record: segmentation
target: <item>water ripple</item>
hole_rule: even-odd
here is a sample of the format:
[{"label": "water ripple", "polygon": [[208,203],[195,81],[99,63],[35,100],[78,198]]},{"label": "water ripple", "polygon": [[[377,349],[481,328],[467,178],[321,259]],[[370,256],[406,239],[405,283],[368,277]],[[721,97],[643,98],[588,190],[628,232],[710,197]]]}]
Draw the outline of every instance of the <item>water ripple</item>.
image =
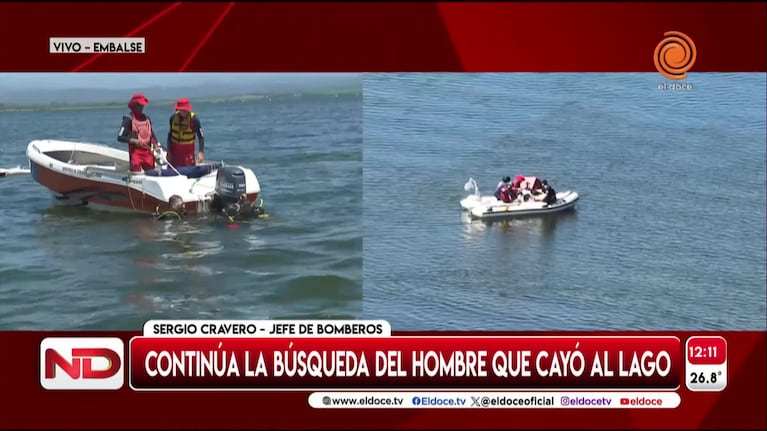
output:
[{"label": "water ripple", "polygon": [[[53,206],[49,195],[29,177],[0,178],[0,192],[4,197],[0,238],[4,244],[0,270],[0,329],[138,329],[148,318],[268,318],[273,315],[361,316],[362,306],[361,178],[362,174],[362,98],[360,97],[286,101],[278,103],[194,104],[207,129],[206,157],[252,167],[259,177],[269,219],[245,222],[233,230],[210,218],[155,223],[147,217],[103,213],[87,208]],[[45,136],[55,136],[73,122],[82,125],[73,139],[109,143],[123,111],[117,108],[99,111],[48,112],[0,114],[0,167],[25,165],[24,152],[29,141]],[[160,119],[167,114],[149,106],[148,114]]]},{"label": "water ripple", "polygon": [[[658,91],[658,74],[370,74],[365,76],[363,200],[365,237],[363,244],[366,317],[389,319],[395,329],[493,329],[526,330],[579,329],[765,329],[767,263],[765,202],[765,74],[690,74],[696,90],[685,94]],[[575,189],[582,197],[577,212],[550,218],[495,223],[467,222],[458,214],[457,201],[465,195],[462,186],[471,175],[489,192],[502,175],[538,175],[548,179],[558,190]]]}]

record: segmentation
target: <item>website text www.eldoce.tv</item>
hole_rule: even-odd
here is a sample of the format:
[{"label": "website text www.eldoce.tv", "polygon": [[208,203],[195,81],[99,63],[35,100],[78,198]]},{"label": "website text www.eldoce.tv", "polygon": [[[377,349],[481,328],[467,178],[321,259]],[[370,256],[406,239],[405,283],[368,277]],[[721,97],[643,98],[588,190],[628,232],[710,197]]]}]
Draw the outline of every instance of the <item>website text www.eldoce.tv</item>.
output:
[{"label": "website text www.eldoce.tv", "polygon": [[314,408],[676,408],[680,402],[679,394],[672,392],[463,392],[316,392],[309,395],[309,404]]}]

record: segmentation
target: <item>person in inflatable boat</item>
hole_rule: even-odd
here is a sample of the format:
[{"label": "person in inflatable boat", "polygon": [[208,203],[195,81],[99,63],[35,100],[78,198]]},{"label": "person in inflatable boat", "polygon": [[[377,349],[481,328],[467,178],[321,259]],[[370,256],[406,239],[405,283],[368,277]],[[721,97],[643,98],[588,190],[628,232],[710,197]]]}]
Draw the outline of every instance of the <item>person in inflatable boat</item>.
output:
[{"label": "person in inflatable boat", "polygon": [[517,192],[513,189],[511,184],[505,182],[500,188],[496,194],[496,198],[501,201],[505,203],[513,203],[517,196]]},{"label": "person in inflatable boat", "polygon": [[543,191],[545,194],[543,201],[549,205],[553,204],[557,201],[556,192],[549,184],[548,186],[548,182],[545,178],[542,182],[543,187]]},{"label": "person in inflatable boat", "polygon": [[502,200],[501,196],[501,192],[504,187],[504,186],[508,187],[510,182],[511,182],[511,178],[508,176],[506,176],[502,178],[502,179],[497,185],[494,195],[498,200]]}]

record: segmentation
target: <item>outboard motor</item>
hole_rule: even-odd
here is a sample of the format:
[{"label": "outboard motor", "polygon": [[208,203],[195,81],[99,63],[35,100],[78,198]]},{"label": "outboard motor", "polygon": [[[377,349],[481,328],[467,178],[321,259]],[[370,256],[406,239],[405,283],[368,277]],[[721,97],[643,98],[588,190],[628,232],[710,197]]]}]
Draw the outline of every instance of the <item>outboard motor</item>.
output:
[{"label": "outboard motor", "polygon": [[242,197],[247,194],[246,184],[246,180],[244,172],[241,168],[233,166],[220,167],[217,173],[215,192],[211,204],[211,208],[216,212],[221,212],[230,217],[234,217],[239,213]]}]

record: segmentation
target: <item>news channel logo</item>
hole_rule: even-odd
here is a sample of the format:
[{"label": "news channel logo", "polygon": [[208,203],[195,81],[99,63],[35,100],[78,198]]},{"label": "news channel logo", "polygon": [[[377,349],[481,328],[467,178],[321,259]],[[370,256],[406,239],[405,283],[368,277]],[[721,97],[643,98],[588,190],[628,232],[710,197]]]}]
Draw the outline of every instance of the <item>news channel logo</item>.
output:
[{"label": "news channel logo", "polygon": [[681,82],[688,78],[687,73],[691,70],[695,63],[697,58],[697,48],[692,38],[688,35],[679,31],[669,31],[664,33],[664,37],[657,45],[654,51],[653,58],[654,63],[657,70],[661,75],[671,81],[658,84],[658,89],[662,91],[673,90],[679,90],[688,91],[693,89],[693,84],[689,82]]},{"label": "news channel logo", "polygon": [[47,390],[117,390],[122,388],[124,384],[124,344],[121,339],[112,337],[106,338],[60,338],[56,337],[43,339],[40,346],[40,385]]}]

